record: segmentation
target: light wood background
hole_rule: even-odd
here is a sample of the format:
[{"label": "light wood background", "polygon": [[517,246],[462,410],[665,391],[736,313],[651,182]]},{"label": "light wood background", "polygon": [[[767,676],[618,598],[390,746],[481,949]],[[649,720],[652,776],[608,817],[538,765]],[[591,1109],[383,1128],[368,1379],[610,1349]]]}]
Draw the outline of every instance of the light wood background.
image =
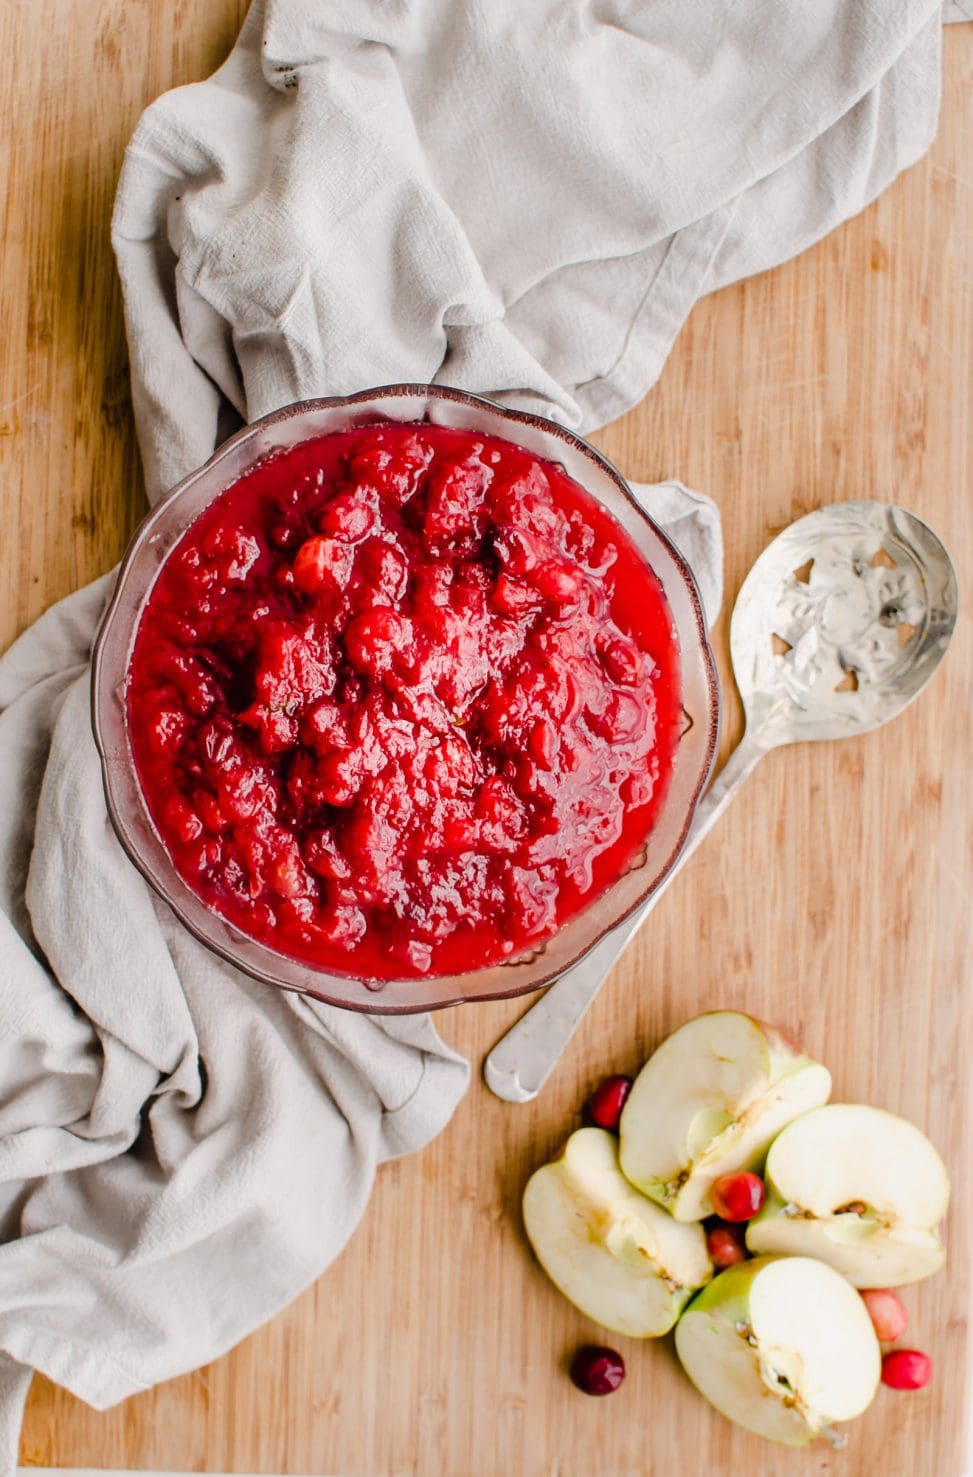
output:
[{"label": "light wood background", "polygon": [[[351,1477],[613,1477],[830,1472],[954,1477],[964,1470],[970,1296],[973,769],[970,619],[963,617],[948,662],[921,700],[889,729],[860,740],[773,754],[666,897],[585,1023],[553,1084],[532,1107],[503,1106],[476,1081],[448,1131],[422,1155],[383,1170],[360,1232],[336,1266],[288,1311],[218,1363],[100,1415],[35,1379],[22,1446],[27,1464],[330,1473]],[[936,1380],[920,1395],[881,1393],[838,1458],[816,1446],[800,1454],[763,1446],[712,1414],[679,1374],[669,1342],[625,1345],[630,1375],[618,1395],[596,1402],[574,1392],[563,1370],[572,1348],[598,1333],[553,1291],[531,1259],[519,1225],[518,1198],[527,1173],[558,1146],[601,1073],[635,1069],[664,1034],[695,1011],[736,1005],[781,1022],[833,1068],[837,1098],[863,1099],[902,1112],[926,1128],[951,1164],[955,1189],[947,1273],[906,1293],[915,1341],[936,1359]],[[894,500],[928,518],[953,551],[968,603],[973,567],[973,27],[946,32],[942,126],[933,152],[860,217],[792,264],[698,305],[647,402],[597,439],[628,474],[646,480],[674,474],[717,497],[725,517],[729,594],[774,531],[818,504],[853,496]],[[241,0],[9,0],[0,10],[0,104],[6,161],[0,341],[0,645],[60,597],[116,561],[142,508],[120,308],[108,238],[110,203],[124,144],[143,105],[172,85],[202,77],[224,57],[243,15]],[[445,1013],[438,1024],[476,1063],[523,1006],[512,1002]],[[739,735],[738,704],[728,697],[724,753]],[[716,637],[725,675],[726,620]]]}]

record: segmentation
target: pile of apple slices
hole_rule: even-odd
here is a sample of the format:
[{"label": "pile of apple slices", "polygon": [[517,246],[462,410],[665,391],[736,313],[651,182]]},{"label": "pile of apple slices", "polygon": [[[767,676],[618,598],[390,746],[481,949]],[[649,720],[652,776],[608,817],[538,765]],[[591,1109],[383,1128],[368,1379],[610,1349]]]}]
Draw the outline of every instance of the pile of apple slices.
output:
[{"label": "pile of apple slices", "polygon": [[[935,1230],[948,1206],[949,1184],[943,1161],[919,1129],[889,1113],[862,1105],[830,1105],[831,1075],[779,1032],[740,1012],[716,1011],[697,1017],[671,1035],[650,1058],[627,1094],[628,1079],[610,1078],[592,1113],[599,1126],[576,1130],[557,1159],[534,1172],[523,1193],[524,1227],[541,1264],[560,1291],[591,1319],[619,1333],[638,1338],[660,1337],[676,1325],[676,1348],[683,1366],[702,1394],[726,1416],[759,1435],[790,1445],[801,1445],[867,1408],[878,1387],[883,1362],[874,1323],[858,1289],[885,1289],[922,1279],[942,1267],[946,1254]],[[752,1181],[763,1170],[767,1196],[745,1228],[748,1258],[715,1274],[703,1221],[720,1209],[725,1187]]]}]

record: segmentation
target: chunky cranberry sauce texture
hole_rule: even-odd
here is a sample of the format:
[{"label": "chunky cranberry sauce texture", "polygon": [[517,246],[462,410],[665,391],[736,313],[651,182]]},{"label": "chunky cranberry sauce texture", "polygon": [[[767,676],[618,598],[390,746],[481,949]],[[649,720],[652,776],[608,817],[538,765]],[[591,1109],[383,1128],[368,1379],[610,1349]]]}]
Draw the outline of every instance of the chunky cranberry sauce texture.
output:
[{"label": "chunky cranberry sauce texture", "polygon": [[673,762],[679,719],[678,658],[670,613],[655,575],[616,522],[562,470],[501,439],[432,426],[382,423],[309,441],[260,463],[197,517],[158,575],[137,632],[127,693],[136,766],[151,814],[180,875],[208,904],[251,937],[313,966],[372,980],[470,971],[534,948],[631,865],[653,824]]}]

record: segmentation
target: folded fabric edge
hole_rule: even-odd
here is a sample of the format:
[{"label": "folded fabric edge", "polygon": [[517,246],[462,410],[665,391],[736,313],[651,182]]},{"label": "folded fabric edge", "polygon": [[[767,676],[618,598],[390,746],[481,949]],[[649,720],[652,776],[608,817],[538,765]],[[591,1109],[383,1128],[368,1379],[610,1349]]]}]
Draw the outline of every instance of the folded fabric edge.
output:
[{"label": "folded fabric edge", "polygon": [[0,1475],[8,1477],[18,1471],[20,1439],[24,1410],[33,1374],[32,1369],[0,1350]]}]

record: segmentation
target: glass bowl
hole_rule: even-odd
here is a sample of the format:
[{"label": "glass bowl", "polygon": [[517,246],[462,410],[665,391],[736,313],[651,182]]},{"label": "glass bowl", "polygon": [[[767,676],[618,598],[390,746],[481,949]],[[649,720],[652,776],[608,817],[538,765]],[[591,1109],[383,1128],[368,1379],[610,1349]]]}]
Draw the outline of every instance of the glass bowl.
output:
[{"label": "glass bowl", "polygon": [[[101,760],[109,816],[128,857],[184,924],[207,947],[254,978],[343,1007],[375,1013],[412,1013],[462,1002],[513,996],[548,985],[653,893],[677,861],[714,760],[719,728],[719,686],[698,590],[688,565],[667,537],[637,503],[622,477],[590,444],[558,424],[442,386],[392,385],[344,397],[309,401],[285,407],[252,424],[223,444],[206,464],[175,487],[145,519],[133,537],[94,645],[92,679],[92,723]],[[209,907],[179,876],[149,814],[135,768],[127,722],[126,679],[137,626],[161,565],[201,510],[269,453],[321,435],[383,420],[422,421],[499,436],[559,465],[609,510],[654,569],[669,602],[679,643],[684,724],[669,788],[638,863],[564,925],[543,946],[524,956],[464,974],[372,982],[313,968],[254,940]]]}]

